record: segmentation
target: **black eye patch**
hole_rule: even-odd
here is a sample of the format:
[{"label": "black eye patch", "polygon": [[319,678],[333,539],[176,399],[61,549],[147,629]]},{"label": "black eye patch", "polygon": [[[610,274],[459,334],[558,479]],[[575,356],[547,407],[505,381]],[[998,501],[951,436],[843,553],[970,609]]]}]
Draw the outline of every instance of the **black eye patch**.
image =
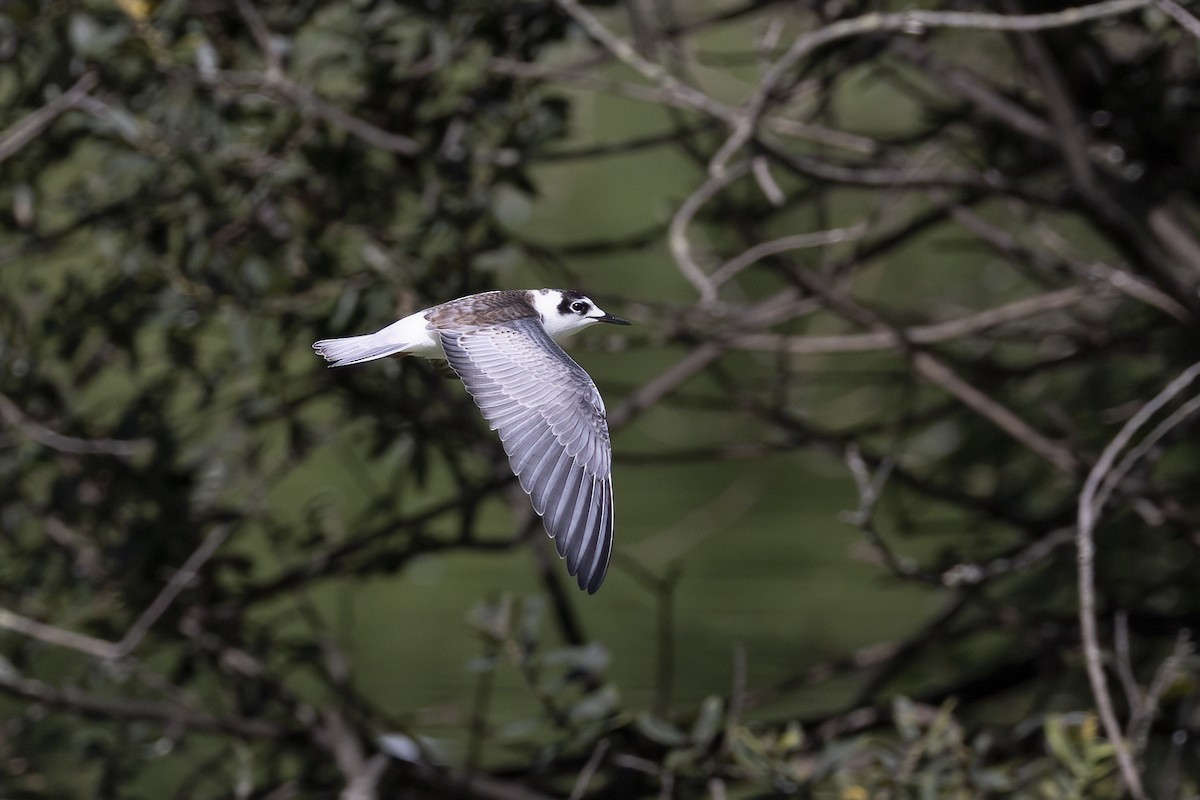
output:
[{"label": "black eye patch", "polygon": [[586,310],[587,305],[583,304],[582,311],[578,306],[583,296],[577,292],[571,291],[564,291],[562,295],[562,299],[560,303],[557,307],[558,312],[564,315],[574,313],[581,313]]}]

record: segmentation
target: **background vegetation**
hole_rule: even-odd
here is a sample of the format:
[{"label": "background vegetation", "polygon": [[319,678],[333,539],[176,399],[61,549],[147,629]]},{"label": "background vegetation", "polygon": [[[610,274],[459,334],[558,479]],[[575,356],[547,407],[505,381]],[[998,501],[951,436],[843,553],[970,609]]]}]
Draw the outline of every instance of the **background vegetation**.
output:
[{"label": "background vegetation", "polygon": [[[1200,20],[1175,0],[1109,0],[1095,3],[703,2],[228,0],[13,0],[0,8],[0,796],[7,798],[563,797],[1180,798],[1200,794],[1200,693],[1192,633],[1200,621],[1200,460],[1194,432],[1200,352]],[[638,327],[581,335],[574,349],[607,398],[616,454],[617,542],[613,573],[594,598],[575,592],[469,398],[431,364],[392,362],[328,371],[308,347],[315,338],[368,331],[425,305],[488,288],[548,285],[582,289]]]}]

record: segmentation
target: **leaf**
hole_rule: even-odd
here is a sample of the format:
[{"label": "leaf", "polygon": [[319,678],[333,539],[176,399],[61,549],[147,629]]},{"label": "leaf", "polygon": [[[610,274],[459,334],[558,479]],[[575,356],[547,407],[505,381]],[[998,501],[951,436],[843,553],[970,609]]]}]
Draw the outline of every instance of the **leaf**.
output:
[{"label": "leaf", "polygon": [[709,696],[703,702],[692,728],[691,735],[692,742],[700,749],[705,749],[709,747],[720,727],[724,716],[724,706],[721,698],[714,696]]},{"label": "leaf", "polygon": [[1044,733],[1048,747],[1052,754],[1075,775],[1085,775],[1089,770],[1087,765],[1082,756],[1070,741],[1066,724],[1062,716],[1056,714],[1047,716],[1044,726]]},{"label": "leaf", "polygon": [[893,700],[892,709],[894,722],[897,729],[905,741],[911,742],[915,741],[921,736],[922,726],[919,714],[916,706],[908,697],[898,696]]},{"label": "leaf", "polygon": [[517,628],[514,635],[522,644],[535,644],[539,639],[540,627],[545,613],[546,605],[544,598],[534,595],[524,598],[520,604]]},{"label": "leaf", "polygon": [[403,733],[386,733],[379,736],[377,741],[381,751],[395,759],[417,764],[428,764],[443,765],[450,762],[453,745],[448,742],[425,736],[413,736]]},{"label": "leaf", "polygon": [[20,672],[10,660],[0,655],[0,679],[10,682],[18,681],[21,677]]},{"label": "leaf", "polygon": [[573,722],[583,722],[603,720],[611,716],[619,706],[620,696],[615,686],[607,684],[590,693],[569,708],[568,714]]},{"label": "leaf", "polygon": [[89,14],[81,12],[77,12],[71,15],[68,27],[68,39],[78,55],[88,58],[102,58],[127,37],[128,31],[123,24],[106,28],[99,23],[96,18]]},{"label": "leaf", "polygon": [[641,712],[635,718],[634,723],[639,732],[647,738],[659,744],[669,747],[683,747],[689,743],[689,739],[683,731],[669,722],[647,712]]},{"label": "leaf", "polygon": [[494,656],[485,656],[473,659],[467,662],[466,667],[467,671],[474,673],[481,673],[493,671],[498,666],[502,663],[502,659]]},{"label": "leaf", "polygon": [[789,753],[800,749],[804,745],[805,739],[803,730],[798,722],[793,720],[788,722],[777,743],[778,749],[783,753]]},{"label": "leaf", "polygon": [[729,740],[730,751],[735,761],[748,771],[759,776],[766,776],[772,773],[771,763],[764,753],[763,745],[747,728],[739,726],[731,734]]}]

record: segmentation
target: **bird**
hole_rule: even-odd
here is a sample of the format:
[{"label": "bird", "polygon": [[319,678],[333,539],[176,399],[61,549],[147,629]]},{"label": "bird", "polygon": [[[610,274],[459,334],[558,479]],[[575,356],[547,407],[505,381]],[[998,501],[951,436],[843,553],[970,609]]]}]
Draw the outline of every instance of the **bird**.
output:
[{"label": "bird", "polygon": [[577,291],[545,288],[528,290],[498,290],[469,295],[413,313],[371,334],[316,341],[312,346],[333,367],[348,366],[386,357],[414,356],[446,360],[501,441],[513,471],[581,590],[594,594],[605,579],[611,555],[614,529],[610,439],[604,402],[593,380],[557,342],[594,324],[630,325],[629,321],[603,311],[591,298]]}]

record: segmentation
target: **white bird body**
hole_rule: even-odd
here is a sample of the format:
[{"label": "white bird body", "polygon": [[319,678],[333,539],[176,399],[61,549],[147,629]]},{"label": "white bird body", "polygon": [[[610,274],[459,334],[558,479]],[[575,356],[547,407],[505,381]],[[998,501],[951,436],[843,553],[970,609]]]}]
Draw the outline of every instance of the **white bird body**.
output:
[{"label": "white bird body", "polygon": [[[413,313],[373,333],[337,339],[323,340],[314,344],[314,348],[334,366],[346,366],[395,355],[410,355],[432,359],[446,360],[446,355],[437,329],[430,324],[429,315],[441,309],[470,300],[509,294],[509,290],[499,290],[469,296]],[[532,304],[541,317],[543,326],[555,341],[560,341],[598,321],[611,321],[603,318],[581,317],[576,314],[563,315],[558,311],[563,295],[562,290],[529,290]],[[580,299],[592,303],[586,297],[579,295]]]},{"label": "white bird body", "polygon": [[578,292],[543,289],[486,292],[453,300],[410,315],[371,334],[318,341],[312,347],[333,366],[347,366],[389,356],[417,356],[448,361],[493,429],[498,431],[513,470],[558,549],[582,589],[595,593],[607,572],[613,537],[611,451],[603,401],[590,377],[555,342],[598,322],[629,325],[626,320],[604,313],[593,301]]}]

